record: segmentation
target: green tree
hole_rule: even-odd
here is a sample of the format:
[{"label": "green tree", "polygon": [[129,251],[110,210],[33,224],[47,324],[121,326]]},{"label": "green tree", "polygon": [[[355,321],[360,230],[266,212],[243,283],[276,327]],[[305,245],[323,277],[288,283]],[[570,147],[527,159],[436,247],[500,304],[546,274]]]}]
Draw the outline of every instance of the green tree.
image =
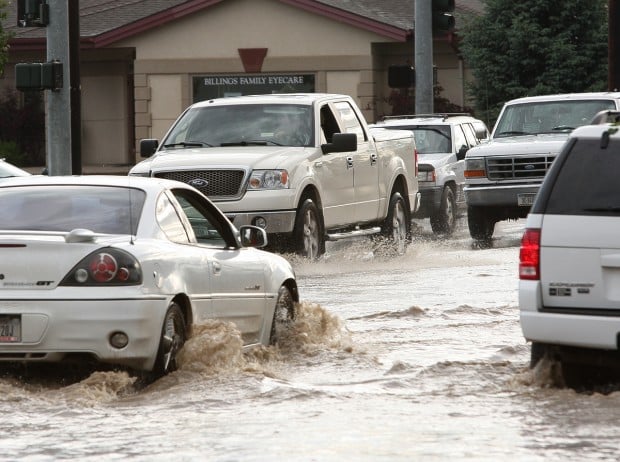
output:
[{"label": "green tree", "polygon": [[8,60],[8,50],[9,46],[8,43],[11,36],[8,32],[7,33],[1,25],[6,22],[8,7],[7,0],[0,0],[0,74],[4,73],[4,67]]},{"label": "green tree", "polygon": [[478,116],[492,125],[505,101],[518,97],[558,93],[597,91],[605,90],[607,81],[607,0],[601,0],[508,0],[482,0],[486,8],[483,15],[468,18],[460,29],[462,54],[472,71],[474,80],[467,89],[474,100]]}]

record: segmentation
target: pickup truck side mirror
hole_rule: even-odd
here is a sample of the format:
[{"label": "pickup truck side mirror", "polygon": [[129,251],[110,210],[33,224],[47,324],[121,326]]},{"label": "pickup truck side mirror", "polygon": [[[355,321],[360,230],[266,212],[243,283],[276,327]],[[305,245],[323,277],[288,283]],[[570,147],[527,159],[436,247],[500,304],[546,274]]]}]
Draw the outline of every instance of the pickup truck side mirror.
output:
[{"label": "pickup truck side mirror", "polygon": [[357,135],[354,133],[334,133],[332,139],[331,143],[322,144],[321,147],[323,154],[334,152],[348,152],[357,150]]},{"label": "pickup truck side mirror", "polygon": [[145,158],[150,156],[154,154],[158,147],[159,143],[157,139],[141,139],[140,142],[140,155]]}]

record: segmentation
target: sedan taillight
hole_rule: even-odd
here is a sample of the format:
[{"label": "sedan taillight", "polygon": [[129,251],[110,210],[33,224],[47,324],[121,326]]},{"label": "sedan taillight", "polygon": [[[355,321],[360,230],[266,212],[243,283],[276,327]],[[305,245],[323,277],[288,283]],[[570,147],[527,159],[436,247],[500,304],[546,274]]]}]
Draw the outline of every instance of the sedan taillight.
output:
[{"label": "sedan taillight", "polygon": [[108,286],[131,285],[141,284],[142,280],[142,273],[140,265],[136,259],[130,254],[122,250],[110,248],[104,248],[96,251],[87,256],[77,265],[73,268],[60,284],[62,286]]},{"label": "sedan taillight", "polygon": [[522,280],[539,280],[540,276],[540,238],[541,230],[537,228],[527,228],[524,232],[521,241],[519,271],[519,278]]}]

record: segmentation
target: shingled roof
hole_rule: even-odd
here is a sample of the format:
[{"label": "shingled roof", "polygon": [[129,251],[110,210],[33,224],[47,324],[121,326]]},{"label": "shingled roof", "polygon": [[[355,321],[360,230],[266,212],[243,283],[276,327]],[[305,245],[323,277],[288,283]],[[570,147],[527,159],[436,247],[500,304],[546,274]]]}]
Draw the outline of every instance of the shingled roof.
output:
[{"label": "shingled roof", "polygon": [[[82,46],[99,48],[108,46],[116,42],[228,0],[79,0],[80,18],[80,32]],[[405,41],[412,33],[414,21],[414,0],[279,0],[280,2],[301,8],[313,13],[323,15],[332,19],[371,31],[398,41]],[[46,36],[45,28],[17,28],[17,11],[16,2],[11,2],[2,26],[13,35],[10,46],[14,49],[34,48],[42,46]],[[456,15],[463,14],[480,13],[483,9],[481,0],[456,0]]]}]

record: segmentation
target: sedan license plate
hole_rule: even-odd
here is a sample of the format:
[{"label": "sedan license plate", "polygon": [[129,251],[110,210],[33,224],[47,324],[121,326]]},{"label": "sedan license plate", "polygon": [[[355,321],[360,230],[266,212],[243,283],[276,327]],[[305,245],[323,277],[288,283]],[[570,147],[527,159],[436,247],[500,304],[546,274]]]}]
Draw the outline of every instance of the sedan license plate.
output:
[{"label": "sedan license plate", "polygon": [[535,198],[537,194],[518,194],[517,198],[518,204],[518,206],[532,206]]},{"label": "sedan license plate", "polygon": [[21,316],[17,315],[0,315],[0,343],[12,343],[21,342]]}]

